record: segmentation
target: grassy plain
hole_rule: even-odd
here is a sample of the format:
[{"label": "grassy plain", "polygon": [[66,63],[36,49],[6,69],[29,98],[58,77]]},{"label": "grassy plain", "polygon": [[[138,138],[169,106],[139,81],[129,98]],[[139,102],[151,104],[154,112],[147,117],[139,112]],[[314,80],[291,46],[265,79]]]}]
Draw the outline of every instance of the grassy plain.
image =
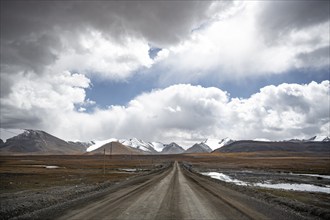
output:
[{"label": "grassy plain", "polygon": [[[32,156],[0,156],[0,193],[17,191],[37,188],[41,188],[53,186],[63,186],[68,185],[101,183],[105,181],[109,181],[113,182],[120,181],[138,174],[142,172],[146,172],[162,164],[162,160],[156,160],[152,157],[121,155],[106,156],[100,155],[51,155],[47,156],[43,155]],[[138,172],[129,172],[124,169],[137,169]],[[46,168],[46,166],[57,166],[57,168]]]},{"label": "grassy plain", "polygon": [[[250,169],[305,173],[330,174],[330,155],[314,154],[280,153],[268,152],[260,153],[223,153],[201,154],[165,155],[114,155],[110,156],[96,155],[51,155],[47,156],[43,155],[17,156],[0,156],[0,192],[18,191],[27,189],[63,185],[71,185],[83,183],[88,184],[99,183],[106,181],[120,181],[124,179],[152,169],[165,163],[171,161],[183,161],[189,163],[196,168],[223,169]],[[121,169],[133,169],[141,170],[141,172],[127,172]],[[59,166],[55,169],[45,168],[45,166]]]},{"label": "grassy plain", "polygon": [[185,160],[191,163],[194,167],[207,168],[234,169],[247,169],[266,170],[275,171],[292,172],[303,173],[330,174],[330,155],[325,154],[309,153],[274,152],[252,152],[250,153],[222,153],[200,154],[189,155]]},{"label": "grassy plain", "polygon": [[[79,192],[86,193],[90,192],[90,186],[101,187],[103,183],[116,183],[138,175],[143,175],[174,161],[184,162],[191,165],[194,170],[216,170],[223,171],[258,170],[274,172],[312,173],[330,175],[330,156],[325,154],[302,154],[282,152],[258,152],[254,153],[219,153],[197,154],[163,155],[114,155],[110,156],[96,155],[42,155],[0,156],[0,197],[5,200],[2,205],[8,204],[2,212],[7,215],[14,212],[20,214],[46,206],[42,201],[47,201],[47,205],[55,204],[71,198],[76,198],[80,196]],[[306,210],[313,210],[317,216],[330,208],[330,198],[329,194],[312,193],[258,188],[253,189],[229,185],[221,183],[252,196],[262,197],[268,201],[280,202],[300,212]],[[75,192],[77,188],[83,190]],[[46,166],[57,166],[50,168]]]}]

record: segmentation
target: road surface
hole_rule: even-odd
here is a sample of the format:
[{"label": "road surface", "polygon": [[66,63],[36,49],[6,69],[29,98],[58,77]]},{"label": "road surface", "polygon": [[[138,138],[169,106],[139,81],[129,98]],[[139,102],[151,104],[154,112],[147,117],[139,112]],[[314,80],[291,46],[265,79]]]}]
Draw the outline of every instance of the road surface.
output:
[{"label": "road surface", "polygon": [[135,183],[118,189],[99,199],[71,209],[64,213],[58,219],[236,219],[301,219],[301,217],[288,212],[279,207],[252,198],[214,182],[185,170],[175,161],[173,167],[164,172],[156,174],[142,182]]}]

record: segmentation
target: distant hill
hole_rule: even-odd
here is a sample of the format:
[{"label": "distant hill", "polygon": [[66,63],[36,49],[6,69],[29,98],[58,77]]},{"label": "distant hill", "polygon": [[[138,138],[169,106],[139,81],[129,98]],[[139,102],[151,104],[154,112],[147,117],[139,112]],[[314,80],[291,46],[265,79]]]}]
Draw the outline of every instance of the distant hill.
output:
[{"label": "distant hill", "polygon": [[270,151],[277,151],[300,152],[330,152],[330,147],[329,142],[306,142],[284,141],[274,142],[266,141],[268,142],[262,141],[256,141],[244,140],[242,141],[236,141],[232,143],[215,150],[212,152],[247,152]]},{"label": "distant hill", "polygon": [[197,143],[195,144],[191,147],[187,149],[184,153],[208,153],[212,151],[212,150],[209,146],[202,142],[202,143],[197,144]]},{"label": "distant hill", "polygon": [[25,130],[24,132],[18,135],[8,139],[7,140],[0,149],[0,154],[79,154],[83,153],[86,149],[81,146],[73,145],[67,142],[49,134],[43,131],[37,130]]},{"label": "distant hill", "polygon": [[128,146],[123,145],[122,143],[116,142],[110,142],[112,143],[108,143],[90,152],[87,153],[90,154],[104,154],[104,148],[105,150],[106,155],[110,155],[110,150],[113,155],[117,154],[124,154],[128,155],[135,154],[143,154],[143,151],[138,149],[133,148]]},{"label": "distant hill", "polygon": [[0,140],[0,147],[1,149],[4,145],[5,144],[1,138]]},{"label": "distant hill", "polygon": [[184,152],[185,151],[182,147],[177,144],[173,142],[169,144],[165,144],[165,146],[161,152],[163,154],[179,154]]}]

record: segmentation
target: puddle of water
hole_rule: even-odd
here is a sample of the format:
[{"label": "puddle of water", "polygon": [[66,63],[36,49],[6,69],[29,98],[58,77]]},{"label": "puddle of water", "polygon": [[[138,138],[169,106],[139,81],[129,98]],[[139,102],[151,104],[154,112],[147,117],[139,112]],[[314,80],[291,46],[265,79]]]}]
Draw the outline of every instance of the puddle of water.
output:
[{"label": "puddle of water", "polygon": [[234,184],[238,185],[248,185],[248,183],[246,183],[246,182],[231,178],[231,177],[222,173],[214,172],[206,172],[201,174],[209,176],[212,178],[216,179],[226,182],[236,183]]},{"label": "puddle of water", "polygon": [[289,190],[300,191],[317,192],[321,192],[325,193],[330,194],[330,186],[323,187],[321,186],[317,186],[309,184],[294,184],[284,183],[272,184],[268,182],[264,183],[250,183],[231,178],[231,177],[225,174],[216,172],[204,172],[203,175],[209,176],[212,178],[221,180],[221,181],[233,183],[237,185],[252,186],[262,187],[267,188],[278,189]]},{"label": "puddle of water", "polygon": [[56,169],[61,168],[61,167],[53,165],[22,165],[20,166],[27,167],[36,167],[41,168],[52,169]]},{"label": "puddle of water", "polygon": [[138,170],[134,168],[123,168],[125,169],[120,169],[120,170],[128,172],[135,172]]},{"label": "puddle of water", "polygon": [[321,192],[330,194],[330,188],[328,187],[324,187],[307,184],[295,184],[281,183],[275,184],[261,183],[257,183],[252,185],[265,188],[280,189],[289,190],[300,191],[317,192]]},{"label": "puddle of water", "polygon": [[326,179],[330,179],[330,176],[329,175],[325,175],[313,174],[303,174],[289,173],[292,175],[303,176],[318,177]]},{"label": "puddle of water", "polygon": [[38,167],[43,168],[46,166],[44,165],[23,165],[21,166],[28,167]]},{"label": "puddle of water", "polygon": [[47,166],[43,166],[47,169],[56,169],[61,168],[57,166],[53,166],[45,165]]}]

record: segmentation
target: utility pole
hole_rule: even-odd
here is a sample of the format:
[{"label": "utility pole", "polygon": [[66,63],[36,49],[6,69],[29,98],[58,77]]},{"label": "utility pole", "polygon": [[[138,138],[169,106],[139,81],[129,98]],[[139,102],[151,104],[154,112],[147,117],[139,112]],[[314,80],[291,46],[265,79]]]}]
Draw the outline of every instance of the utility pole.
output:
[{"label": "utility pole", "polygon": [[105,176],[105,147],[104,149],[104,155],[103,168],[103,173]]},{"label": "utility pole", "polygon": [[110,160],[112,157],[112,141],[110,144]]}]

